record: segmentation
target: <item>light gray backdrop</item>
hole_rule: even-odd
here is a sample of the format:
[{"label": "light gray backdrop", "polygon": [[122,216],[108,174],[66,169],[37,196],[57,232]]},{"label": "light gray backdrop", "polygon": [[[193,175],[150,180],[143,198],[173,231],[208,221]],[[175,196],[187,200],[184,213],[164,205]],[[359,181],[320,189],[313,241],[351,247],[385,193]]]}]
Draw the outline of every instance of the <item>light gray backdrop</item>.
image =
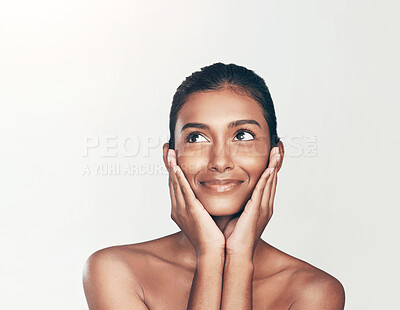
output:
[{"label": "light gray backdrop", "polygon": [[178,228],[170,218],[170,206],[166,172],[163,168],[161,147],[168,137],[168,114],[174,91],[186,76],[202,67],[219,61],[244,65],[264,77],[274,99],[278,122],[278,132],[286,147],[286,156],[279,176],[274,215],[263,236],[271,244],[332,274],[342,282],[347,294],[346,309],[394,309],[398,303],[399,254],[398,243],[399,194],[398,190],[399,120],[398,2],[386,0],[288,1],[42,1],[4,1],[0,4],[1,206],[0,309],[87,309],[80,277],[86,257],[100,248],[149,240],[176,232]]}]

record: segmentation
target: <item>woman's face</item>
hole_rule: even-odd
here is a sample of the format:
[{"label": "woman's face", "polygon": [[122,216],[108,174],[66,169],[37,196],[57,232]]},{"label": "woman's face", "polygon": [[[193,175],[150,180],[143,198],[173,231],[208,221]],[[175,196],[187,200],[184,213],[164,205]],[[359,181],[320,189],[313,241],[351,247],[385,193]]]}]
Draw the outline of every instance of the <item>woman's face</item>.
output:
[{"label": "woman's face", "polygon": [[248,96],[238,94],[229,89],[225,88],[217,91],[198,92],[191,95],[179,112],[175,130],[175,149],[177,156],[177,162],[184,173],[196,196],[210,214],[214,216],[231,215],[242,211],[254,188],[261,175],[267,166],[270,148],[269,130],[261,108],[258,103]]}]

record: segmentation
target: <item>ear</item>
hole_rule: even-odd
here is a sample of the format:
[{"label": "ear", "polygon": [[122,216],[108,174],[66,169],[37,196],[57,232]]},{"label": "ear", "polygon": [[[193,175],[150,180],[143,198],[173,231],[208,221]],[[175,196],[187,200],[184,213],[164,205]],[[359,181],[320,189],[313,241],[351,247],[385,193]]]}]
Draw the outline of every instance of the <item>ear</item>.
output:
[{"label": "ear", "polygon": [[281,140],[277,143],[277,147],[279,147],[280,161],[277,168],[278,170],[278,172],[281,168],[283,163],[284,155],[284,146]]},{"label": "ear", "polygon": [[168,172],[169,168],[168,165],[168,161],[167,157],[169,148],[169,144],[168,142],[163,144],[163,158],[164,164]]}]

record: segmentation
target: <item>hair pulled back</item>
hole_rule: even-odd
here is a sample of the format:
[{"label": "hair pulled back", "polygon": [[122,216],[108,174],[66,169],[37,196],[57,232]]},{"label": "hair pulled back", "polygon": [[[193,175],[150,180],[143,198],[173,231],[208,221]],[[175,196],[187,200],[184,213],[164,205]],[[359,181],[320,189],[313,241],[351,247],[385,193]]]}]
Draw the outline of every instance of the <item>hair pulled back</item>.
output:
[{"label": "hair pulled back", "polygon": [[219,62],[202,68],[188,76],[177,89],[174,95],[170,112],[170,121],[169,125],[170,133],[169,148],[175,149],[175,137],[174,135],[178,114],[180,110],[192,94],[199,92],[218,90],[225,88],[229,88],[238,93],[246,94],[254,100],[259,103],[262,109],[264,117],[268,125],[270,134],[271,148],[277,145],[280,139],[277,134],[277,123],[274,106],[272,99],[265,81],[259,76],[251,70],[244,67],[233,64],[224,64]]}]

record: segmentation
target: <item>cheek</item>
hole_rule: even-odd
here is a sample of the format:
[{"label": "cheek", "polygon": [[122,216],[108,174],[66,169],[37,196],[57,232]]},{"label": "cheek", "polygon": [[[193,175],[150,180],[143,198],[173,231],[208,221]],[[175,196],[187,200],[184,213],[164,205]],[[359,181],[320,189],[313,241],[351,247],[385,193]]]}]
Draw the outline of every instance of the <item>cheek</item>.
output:
[{"label": "cheek", "polygon": [[184,155],[180,155],[178,154],[177,162],[191,186],[193,187],[194,179],[195,175],[202,169],[204,169],[204,166],[208,164],[206,158],[203,158],[195,154],[191,154],[187,152],[186,151]]},{"label": "cheek", "polygon": [[[249,187],[253,189],[261,175],[267,167],[269,154],[269,145],[263,141],[258,142],[250,143],[233,143],[229,145],[229,155],[234,162],[236,166],[247,174],[250,180]],[[193,189],[195,175],[200,171],[205,169],[209,162],[209,156],[210,148],[202,144],[197,144],[185,148],[181,144],[177,153],[178,156],[177,161]]]},{"label": "cheek", "polygon": [[[229,155],[236,165],[246,168],[244,169],[252,176],[257,175],[261,175],[263,171],[267,168],[269,153],[268,145],[261,143],[236,143],[229,146]],[[187,175],[193,175],[208,165],[209,159],[209,148],[200,145],[188,147],[185,149],[180,149],[177,154],[178,156],[177,160],[178,164]]]},{"label": "cheek", "polygon": [[245,168],[245,169],[249,174],[251,178],[259,178],[263,172],[267,167],[269,155],[269,147],[268,143],[262,142],[256,142],[252,143],[238,143],[233,147],[231,149],[232,153],[234,156],[238,165]]},{"label": "cheek", "polygon": [[247,157],[242,157],[238,158],[237,164],[242,167],[246,167],[244,169],[248,174],[250,181],[249,186],[252,190],[267,167],[268,159],[268,157],[264,156],[245,156]]}]

